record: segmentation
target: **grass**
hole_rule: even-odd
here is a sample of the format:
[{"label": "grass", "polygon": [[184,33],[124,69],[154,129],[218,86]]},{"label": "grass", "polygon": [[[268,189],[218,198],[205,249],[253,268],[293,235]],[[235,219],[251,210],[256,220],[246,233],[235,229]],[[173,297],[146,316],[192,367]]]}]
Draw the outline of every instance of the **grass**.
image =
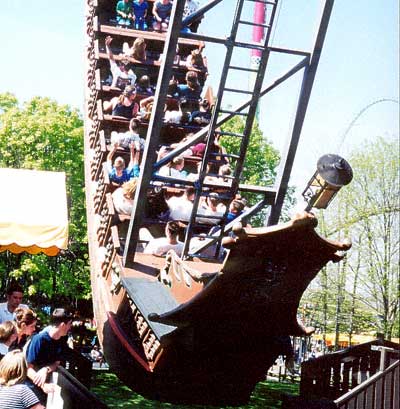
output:
[{"label": "grass", "polygon": [[[102,401],[108,405],[110,409],[119,408],[162,409],[208,409],[206,408],[215,409],[215,406],[192,405],[181,405],[165,403],[149,400],[134,392],[126,386],[122,384],[115,375],[107,371],[94,371],[92,379],[92,386],[91,391],[95,393]],[[282,383],[271,381],[264,381],[257,384],[248,404],[244,406],[230,407],[225,407],[225,409],[275,409],[280,408],[281,398],[282,393],[297,395],[298,393],[299,385],[291,383]]]}]

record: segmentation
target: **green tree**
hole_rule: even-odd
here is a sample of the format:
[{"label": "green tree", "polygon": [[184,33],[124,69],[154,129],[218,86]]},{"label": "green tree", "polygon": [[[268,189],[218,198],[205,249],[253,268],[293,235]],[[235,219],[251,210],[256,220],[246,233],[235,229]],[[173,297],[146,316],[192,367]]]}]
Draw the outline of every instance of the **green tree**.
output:
[{"label": "green tree", "polygon": [[[280,158],[279,153],[265,137],[259,127],[258,123],[255,121],[246,154],[246,158],[242,174],[241,183],[263,186],[273,186],[276,176],[276,171]],[[224,135],[221,139],[221,143],[226,149],[228,154],[238,154],[240,147],[241,139],[233,136],[228,136]],[[245,124],[242,118],[235,117],[222,126],[223,132],[230,132],[239,134],[243,133]],[[266,211],[262,211],[259,215],[252,218],[252,224],[256,226],[265,224]],[[255,194],[244,195],[251,205],[260,200],[260,196]],[[288,204],[293,204],[293,189],[289,189],[288,200],[286,207],[287,208]]]},{"label": "green tree", "polygon": [[58,303],[62,298],[67,302],[75,301],[79,298],[89,298],[90,288],[86,231],[86,221],[83,180],[83,122],[78,111],[66,105],[60,105],[50,99],[36,97],[20,106],[16,98],[10,94],[1,94],[0,99],[0,167],[34,169],[52,171],[62,171],[66,173],[66,181],[69,212],[69,241],[68,250],[55,257],[48,257],[44,255],[13,255],[7,252],[0,254],[0,265],[3,288],[11,277],[22,281],[28,290],[32,303],[51,302],[56,294]]},{"label": "green tree", "polygon": [[[349,334],[349,338],[357,332],[382,332],[388,340],[398,332],[399,312],[399,214],[400,210],[399,199],[399,178],[398,145],[396,141],[377,138],[375,141],[359,148],[349,159],[354,173],[354,179],[348,187],[343,188],[322,219],[322,235],[329,238],[342,239],[346,237],[352,238],[353,246],[349,251],[346,261],[338,268],[330,263],[325,274],[319,275],[303,299],[303,303],[313,300],[331,300],[324,306],[317,302],[316,306],[326,313],[325,323],[336,323],[336,329]],[[325,325],[326,331],[332,331],[332,324]]]}]

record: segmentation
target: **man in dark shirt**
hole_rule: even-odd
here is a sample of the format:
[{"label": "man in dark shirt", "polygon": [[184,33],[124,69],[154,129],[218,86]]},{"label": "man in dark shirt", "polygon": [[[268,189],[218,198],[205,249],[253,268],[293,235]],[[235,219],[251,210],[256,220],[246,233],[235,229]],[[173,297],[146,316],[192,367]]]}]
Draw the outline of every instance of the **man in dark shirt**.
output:
[{"label": "man in dark shirt", "polygon": [[72,315],[64,309],[58,308],[53,311],[51,318],[51,325],[45,328],[39,333],[35,335],[27,346],[26,359],[28,366],[27,374],[29,379],[46,394],[54,390],[54,385],[46,382],[49,373],[55,371],[62,361],[66,359],[68,355],[68,348],[66,340],[66,336],[70,330],[72,323]]}]

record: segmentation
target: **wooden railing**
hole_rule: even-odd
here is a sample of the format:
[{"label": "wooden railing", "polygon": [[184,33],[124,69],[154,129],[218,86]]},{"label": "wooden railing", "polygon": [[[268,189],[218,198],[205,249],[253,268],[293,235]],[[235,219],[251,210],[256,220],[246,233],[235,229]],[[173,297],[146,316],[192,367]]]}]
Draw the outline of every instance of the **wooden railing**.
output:
[{"label": "wooden railing", "polygon": [[377,373],[358,386],[334,401],[338,409],[346,409],[350,408],[355,409],[362,409],[366,408],[371,409],[398,409],[400,406],[400,389],[399,385],[400,361],[398,360],[386,369]]},{"label": "wooden railing", "polygon": [[398,350],[400,345],[386,341],[379,341],[378,340],[351,347],[341,351],[319,357],[302,363],[301,372],[300,395],[306,397],[336,399],[374,375],[379,370],[381,354],[380,351],[370,348],[373,346],[384,346]]}]

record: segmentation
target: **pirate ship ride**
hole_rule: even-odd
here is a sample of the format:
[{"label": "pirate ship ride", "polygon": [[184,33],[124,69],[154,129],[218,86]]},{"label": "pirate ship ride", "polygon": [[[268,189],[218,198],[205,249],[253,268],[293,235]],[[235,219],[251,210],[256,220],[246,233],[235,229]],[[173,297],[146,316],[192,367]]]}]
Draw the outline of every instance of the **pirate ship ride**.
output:
[{"label": "pirate ship ride", "polygon": [[[222,1],[211,0],[196,12],[182,20],[185,0],[174,0],[168,32],[140,31],[116,25],[114,0],[87,0],[87,72],[85,134],[85,163],[89,246],[94,309],[99,339],[111,369],[132,389],[150,398],[179,402],[224,404],[246,402],[256,383],[262,379],[279,354],[285,353],[289,335],[306,335],[309,330],[298,323],[296,316],[300,298],[309,283],[326,263],[341,260],[340,252],[349,248],[349,244],[328,241],[316,235],[316,217],[306,212],[285,224],[277,225],[284,199],[304,117],[328,23],[333,1],[325,1],[314,46],[311,52],[272,47],[269,43],[279,1],[249,0],[229,1],[233,16],[229,35],[224,39],[180,29],[203,16],[205,25],[208,12]],[[110,63],[104,40],[112,35],[114,60],[118,60],[122,44],[142,36],[148,44],[147,52],[151,57],[144,61],[134,61],[132,68],[136,73],[145,73],[157,83],[150,120],[140,122],[140,134],[146,141],[141,160],[140,171],[132,213],[120,223],[115,224],[116,213],[111,195],[113,188],[105,162],[110,148],[111,131],[128,131],[128,120],[103,113],[102,102],[121,92],[107,84]],[[259,99],[287,79],[303,71],[302,86],[290,139],[283,154],[279,172],[274,186],[254,186],[240,183]],[[202,48],[209,43],[221,44],[226,52],[216,95],[209,91],[207,96],[214,106],[209,124],[168,124],[163,121],[164,106],[173,103],[174,98],[166,97],[170,77],[183,78],[187,69],[175,56],[178,49],[183,58],[194,49]],[[154,196],[179,194],[187,186],[195,187],[193,209],[182,233],[185,244],[181,258],[171,251],[165,258],[139,252],[142,242],[139,231],[143,226],[160,235],[166,224],[148,204]],[[208,196],[215,191],[220,200],[227,204],[238,194],[255,193],[259,200],[232,222],[227,221],[227,210],[218,220],[212,232],[204,234],[204,227],[198,224],[199,206],[203,198]],[[156,171],[199,141],[206,143],[203,158],[187,158],[200,168],[195,180],[185,180],[159,175]],[[264,81],[269,55],[282,53],[298,56],[300,61],[267,86]],[[221,136],[240,139],[240,150],[235,153],[216,153],[213,147],[215,139]],[[244,221],[265,207],[269,207],[268,228],[245,228]],[[232,84],[231,75],[238,72],[244,75],[251,73],[254,79],[249,89],[244,90]],[[228,160],[233,171],[229,178],[219,180],[214,164],[222,159]],[[243,133],[224,132],[223,124],[239,115],[243,120]],[[234,60],[236,50],[251,51],[257,62],[250,67]],[[188,139],[169,150],[164,158],[155,158],[158,147],[178,141],[189,133]],[[237,107],[227,109],[223,103],[227,94],[246,97]],[[248,21],[245,16],[248,5],[262,11],[262,21]],[[241,26],[252,27],[256,37],[251,41],[240,38]],[[316,191],[328,191],[318,174]],[[128,156],[121,147],[119,154]],[[221,259],[221,247],[226,255]],[[145,97],[137,93],[137,100]]]}]

